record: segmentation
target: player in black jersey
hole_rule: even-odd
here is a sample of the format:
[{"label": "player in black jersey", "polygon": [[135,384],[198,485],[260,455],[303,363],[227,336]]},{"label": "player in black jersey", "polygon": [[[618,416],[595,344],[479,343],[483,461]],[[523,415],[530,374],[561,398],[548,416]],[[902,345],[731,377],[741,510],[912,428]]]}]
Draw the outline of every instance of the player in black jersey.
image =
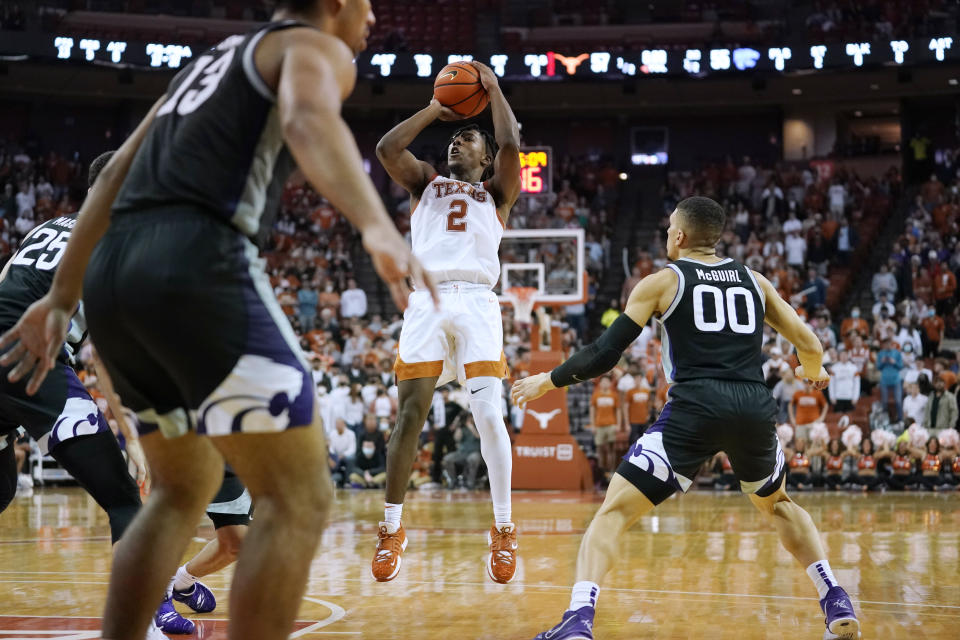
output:
[{"label": "player in black jersey", "polygon": [[687,491],[702,462],[725,450],[743,490],[759,510],[771,518],[783,544],[805,568],[817,588],[827,627],[823,638],[858,638],[859,624],[847,594],[835,581],[817,530],[809,515],[789,498],[785,489],[785,464],[775,431],[776,406],[763,380],[760,357],[764,321],[795,345],[800,363],[795,375],[823,389],[830,379],[822,364],[823,345],[763,276],[728,258],[722,260],[714,251],[725,224],[724,208],[709,198],[693,197],[680,202],[670,217],[667,242],[668,267],[642,280],[631,293],[624,312],[596,341],[553,370],[518,381],[511,390],[514,402],[521,406],[552,389],[597,377],[614,367],[629,344],[635,340],[651,316],[658,315],[661,324],[662,364],[670,386],[669,398],[658,419],[632,446],[610,483],[605,499],[581,542],[571,605],[559,624],[536,639],[591,640],[598,584],[618,559],[618,538],[638,519],[676,491]]},{"label": "player in black jersey", "polygon": [[374,20],[369,0],[284,0],[268,25],[228,38],[187,65],[102,172],[96,188],[84,204],[50,293],[30,308],[14,329],[0,338],[0,366],[13,364],[10,379],[30,378],[27,390],[35,390],[52,365],[54,352],[82,290],[90,332],[118,393],[141,421],[141,441],[154,479],[151,497],[117,547],[101,634],[108,640],[139,640],[197,523],[219,484],[224,457],[248,488],[257,509],[237,561],[231,593],[230,638],[285,639],[291,631],[331,499],[327,454],[311,376],[294,333],[273,295],[257,245],[272,226],[278,196],[295,162],[310,182],[359,229],[364,246],[400,308],[406,307],[410,277],[436,290],[384,209],[340,111],[356,80],[355,59]]},{"label": "player in black jersey", "polygon": [[[21,427],[75,479],[108,514],[112,543],[118,543],[141,505],[139,490],[129,472],[117,441],[98,407],[68,362],[69,355],[77,351],[86,334],[82,309],[75,309],[65,343],[58,352],[56,363],[34,394],[27,394],[25,382],[10,382],[7,378],[9,367],[0,368],[0,444],[5,444],[16,437],[16,430]],[[28,307],[46,294],[50,287],[77,218],[75,214],[55,218],[32,229],[0,274],[0,329],[6,330],[13,326]],[[146,466],[139,443],[109,387],[99,384],[125,438],[127,454],[138,470],[138,482],[147,481]],[[12,448],[0,446],[0,476],[12,479],[16,477]],[[113,152],[107,152],[97,157],[90,165],[87,184],[91,187]],[[6,490],[11,484],[0,480],[0,513],[8,506],[14,496]],[[146,634],[146,640],[161,640],[167,637],[152,623]]]},{"label": "player in black jersey", "polygon": [[[65,346],[61,341],[53,368],[35,393],[29,395],[23,382],[7,381],[8,366],[0,370],[0,440],[8,441],[16,437],[16,431],[20,426],[81,485],[108,514],[113,542],[119,540],[140,506],[139,491],[128,470],[117,441],[98,407],[68,362],[69,354],[77,350],[86,333],[82,311],[78,310],[72,319]],[[36,227],[27,234],[20,247],[0,273],[0,330],[5,331],[13,326],[29,306],[45,295],[49,289],[76,221],[76,214],[57,217]],[[12,487],[16,486],[16,473],[12,447],[5,447],[0,452],[0,475],[13,480]],[[6,508],[14,497],[9,482],[0,482],[0,513]],[[146,469],[136,441],[128,439],[128,448],[131,458],[143,473]],[[89,169],[89,184],[93,184],[100,170],[109,158],[109,153],[96,158]]]},{"label": "player in black jersey", "polygon": [[[81,309],[73,317],[63,353],[36,393],[28,396],[22,382],[10,383],[4,375],[0,376],[0,444],[7,445],[20,425],[39,445],[42,451],[53,456],[108,514],[113,544],[121,538],[141,504],[139,493],[105,418],[67,361],[67,354],[77,352],[86,335],[85,321]],[[192,633],[195,625],[173,609],[173,598],[204,614],[215,608],[214,596],[198,579],[233,562],[252,512],[251,497],[233,473],[227,468],[220,488],[207,510],[218,536],[178,572],[172,588],[155,614],[157,627],[171,633]],[[59,216],[32,229],[0,275],[0,330],[11,328],[26,309],[49,290],[77,215]],[[138,483],[150,481],[138,439],[124,416],[123,408],[96,355],[98,386],[105,397],[125,439],[127,454],[138,470]],[[12,447],[0,446],[0,514],[14,497],[16,474]],[[114,152],[109,151],[92,160],[87,183],[91,186]],[[147,640],[165,637],[153,627],[147,633]]]}]

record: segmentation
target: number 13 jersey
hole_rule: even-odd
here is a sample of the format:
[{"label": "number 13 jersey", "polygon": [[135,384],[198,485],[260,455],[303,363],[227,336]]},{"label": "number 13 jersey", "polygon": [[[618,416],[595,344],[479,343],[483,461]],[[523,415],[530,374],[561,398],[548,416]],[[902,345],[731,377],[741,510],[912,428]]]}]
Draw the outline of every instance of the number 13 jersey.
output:
[{"label": "number 13 jersey", "polygon": [[499,249],[504,227],[492,195],[486,188],[486,183],[473,184],[436,175],[427,185],[411,216],[412,252],[438,282],[457,281],[483,284],[493,288],[500,276]]},{"label": "number 13 jersey", "polygon": [[294,162],[283,141],[274,92],[267,86],[254,65],[254,53],[263,36],[272,31],[297,27],[313,28],[295,21],[283,21],[269,24],[248,34],[230,36],[216,46],[202,53],[173,78],[113,206],[114,214],[120,215],[165,208],[197,210],[232,225],[261,246],[273,223],[283,186],[294,166]]},{"label": "number 13 jersey", "polygon": [[711,264],[687,258],[681,258],[668,265],[678,276],[678,290],[671,305],[661,316],[661,343],[663,368],[668,381],[672,383],[708,378],[736,381],[764,382],[761,356],[765,310],[765,297],[753,273],[745,266],[729,258]]}]

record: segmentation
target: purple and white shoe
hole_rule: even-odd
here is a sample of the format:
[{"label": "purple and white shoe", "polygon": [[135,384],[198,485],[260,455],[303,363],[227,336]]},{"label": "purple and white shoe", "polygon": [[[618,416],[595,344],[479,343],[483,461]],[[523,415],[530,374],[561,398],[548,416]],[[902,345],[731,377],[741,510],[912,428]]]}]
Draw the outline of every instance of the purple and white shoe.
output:
[{"label": "purple and white shoe", "polygon": [[826,629],[822,640],[855,640],[861,637],[860,626],[848,594],[840,586],[834,586],[829,589],[825,597],[820,601],[820,605],[826,617],[825,619]]},{"label": "purple and white shoe", "polygon": [[593,629],[594,607],[586,606],[575,611],[569,610],[563,613],[561,622],[548,631],[542,632],[536,636],[533,640],[593,640],[592,627]]},{"label": "purple and white shoe", "polygon": [[213,611],[216,607],[216,600],[210,589],[199,581],[194,584],[192,588],[184,591],[173,590],[173,599],[183,603],[190,607],[195,613],[208,613]]},{"label": "purple and white shoe", "polygon": [[156,625],[162,632],[170,634],[183,634],[188,635],[193,633],[195,629],[194,622],[184,617],[174,608],[169,591],[160,606],[156,612],[154,620]]}]

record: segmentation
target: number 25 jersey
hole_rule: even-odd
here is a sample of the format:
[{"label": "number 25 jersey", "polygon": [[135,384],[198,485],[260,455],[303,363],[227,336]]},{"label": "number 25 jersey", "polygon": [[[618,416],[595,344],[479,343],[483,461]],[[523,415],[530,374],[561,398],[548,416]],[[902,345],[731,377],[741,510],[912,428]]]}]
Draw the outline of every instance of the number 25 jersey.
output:
[{"label": "number 25 jersey", "polygon": [[[35,227],[25,238],[6,266],[6,274],[0,282],[0,329],[4,330],[13,326],[27,309],[31,305],[45,295],[49,290],[76,221],[77,214],[56,217]],[[86,333],[86,326],[81,307],[73,317],[66,341],[75,352]]]},{"label": "number 25 jersey", "polygon": [[486,188],[486,183],[473,184],[435,175],[425,188],[411,216],[412,252],[437,281],[462,281],[494,286],[500,276],[499,249],[504,227],[492,195]]},{"label": "number 25 jersey", "polygon": [[681,258],[668,265],[678,276],[678,289],[672,304],[660,318],[662,362],[667,380],[672,383],[705,378],[763,383],[761,355],[765,309],[765,297],[753,273],[745,266],[729,258],[711,264],[687,258]]},{"label": "number 25 jersey", "polygon": [[254,53],[259,42],[268,32],[296,27],[311,28],[294,20],[269,24],[248,34],[230,36],[213,48],[200,54],[172,80],[113,206],[114,214],[120,215],[158,208],[194,210],[211,215],[233,226],[261,246],[273,223],[283,186],[294,166],[294,162],[284,143],[273,91],[265,83],[254,65]]}]

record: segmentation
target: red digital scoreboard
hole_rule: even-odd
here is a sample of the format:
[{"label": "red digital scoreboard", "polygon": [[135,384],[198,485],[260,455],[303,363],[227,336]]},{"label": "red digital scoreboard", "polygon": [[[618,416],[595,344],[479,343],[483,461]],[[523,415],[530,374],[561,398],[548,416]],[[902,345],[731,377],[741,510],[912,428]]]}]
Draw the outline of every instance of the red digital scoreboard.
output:
[{"label": "red digital scoreboard", "polygon": [[552,192],[552,171],[553,167],[552,156],[552,149],[548,147],[522,147],[520,151],[521,171],[521,189],[523,194],[538,195]]}]

